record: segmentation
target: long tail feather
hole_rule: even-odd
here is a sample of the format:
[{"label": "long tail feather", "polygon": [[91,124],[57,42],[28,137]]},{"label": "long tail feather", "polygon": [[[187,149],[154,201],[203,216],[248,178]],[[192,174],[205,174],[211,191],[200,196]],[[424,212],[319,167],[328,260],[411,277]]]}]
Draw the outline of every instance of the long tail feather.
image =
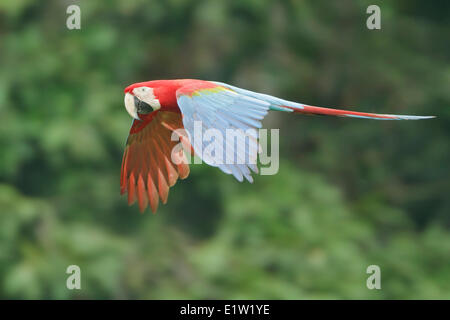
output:
[{"label": "long tail feather", "polygon": [[359,112],[344,110],[327,108],[311,106],[306,105],[302,105],[302,107],[281,106],[290,109],[297,113],[307,114],[324,115],[344,117],[348,117],[368,119],[383,120],[413,120],[428,119],[436,117],[434,116],[420,116],[402,115],[382,114]]}]

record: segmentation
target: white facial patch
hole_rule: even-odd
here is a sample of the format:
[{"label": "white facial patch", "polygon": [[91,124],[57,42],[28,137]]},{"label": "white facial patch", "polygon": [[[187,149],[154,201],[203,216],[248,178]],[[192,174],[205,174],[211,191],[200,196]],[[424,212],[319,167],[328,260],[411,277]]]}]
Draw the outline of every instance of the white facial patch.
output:
[{"label": "white facial patch", "polygon": [[132,93],[140,100],[146,103],[151,106],[154,110],[157,110],[161,108],[161,106],[159,100],[155,97],[153,88],[145,87],[138,87],[133,89]]},{"label": "white facial patch", "polygon": [[138,117],[137,109],[134,102],[134,96],[131,94],[126,92],[124,100],[125,106],[125,107],[127,111],[130,115],[132,117],[135,119],[140,120],[139,115]]}]

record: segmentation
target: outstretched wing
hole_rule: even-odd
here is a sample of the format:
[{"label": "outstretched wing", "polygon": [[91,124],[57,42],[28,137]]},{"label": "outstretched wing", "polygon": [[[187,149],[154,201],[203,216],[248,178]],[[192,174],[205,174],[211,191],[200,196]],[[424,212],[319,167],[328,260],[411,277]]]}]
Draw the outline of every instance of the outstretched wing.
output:
[{"label": "outstretched wing", "polygon": [[174,148],[179,142],[171,140],[172,132],[183,127],[180,113],[156,111],[146,115],[141,115],[141,120],[134,120],[127,141],[123,157],[121,171],[121,195],[128,191],[128,202],[130,206],[137,200],[139,204],[140,211],[143,212],[149,203],[153,213],[158,208],[159,198],[165,204],[168,196],[169,188],[175,184],[178,178],[183,179],[189,175],[189,167],[182,149],[174,150]]},{"label": "outstretched wing", "polygon": [[[250,170],[257,172],[256,156],[259,148],[257,128],[261,128],[261,121],[269,110],[270,103],[244,95],[223,86],[207,81],[197,81],[184,86],[177,90],[177,99],[178,105],[183,115],[183,123],[195,152],[207,164],[218,167],[224,172],[232,175],[241,182],[245,176],[248,181],[253,182]],[[217,147],[212,154],[205,151],[211,149],[211,143]],[[216,134],[222,135],[222,139],[216,140],[210,136],[218,137]],[[199,131],[202,137],[198,136]]]}]

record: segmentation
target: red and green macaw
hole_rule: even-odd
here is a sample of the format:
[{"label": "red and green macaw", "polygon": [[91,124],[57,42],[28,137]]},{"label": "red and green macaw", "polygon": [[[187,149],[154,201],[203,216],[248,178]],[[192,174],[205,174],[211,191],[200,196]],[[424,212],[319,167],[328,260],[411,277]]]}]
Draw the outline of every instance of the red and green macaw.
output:
[{"label": "red and green macaw", "polygon": [[[250,91],[219,82],[188,79],[158,80],[132,84],[125,89],[125,107],[129,114],[134,118],[127,141],[122,161],[121,176],[121,195],[128,191],[128,204],[133,204],[137,199],[141,213],[149,205],[154,213],[157,209],[160,198],[163,203],[167,201],[169,189],[175,184],[178,178],[185,179],[189,174],[189,166],[181,149],[177,154],[172,152],[178,142],[171,139],[173,133],[178,129],[185,129],[189,137],[194,135],[194,121],[202,121],[202,130],[215,129],[224,134],[227,129],[261,129],[261,121],[270,110],[304,114],[312,114],[382,120],[412,120],[433,118],[429,116],[416,116],[367,113],[310,106],[285,100],[265,94]],[[241,182],[244,178],[252,183],[251,171],[258,172],[256,164],[247,163],[221,164],[214,163],[203,156],[203,161],[210,165],[216,166],[224,172],[232,175]],[[180,140],[197,154],[201,157],[202,141],[192,142],[185,136],[179,136]],[[173,161],[173,156],[178,157],[177,161]]]}]

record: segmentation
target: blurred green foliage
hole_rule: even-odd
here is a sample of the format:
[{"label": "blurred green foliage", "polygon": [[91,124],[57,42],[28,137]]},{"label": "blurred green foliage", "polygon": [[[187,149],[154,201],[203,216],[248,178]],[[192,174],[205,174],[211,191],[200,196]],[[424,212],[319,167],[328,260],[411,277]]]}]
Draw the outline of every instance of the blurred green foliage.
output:
[{"label": "blurred green foliage", "polygon": [[[270,0],[68,1],[4,0],[0,2],[0,298],[129,298],[146,299],[189,298],[248,298],[303,299],[320,298],[375,299],[450,298],[450,169],[450,89],[449,1],[274,1]],[[130,83],[161,78],[197,78],[221,81],[312,105],[354,107],[362,111],[439,116],[436,120],[413,122],[384,122],[271,113],[265,120],[265,127],[280,128],[281,169],[276,176],[257,176],[254,184],[240,183],[216,169],[201,165],[192,166],[191,176],[171,189],[168,204],[159,208],[158,214],[138,214],[137,206],[129,207],[119,195],[119,175],[122,152],[131,121],[123,106],[123,88]],[[382,30],[373,32],[366,28],[366,7],[378,3],[382,14]],[[69,4],[80,4],[82,15],[81,31],[66,29],[66,9]],[[80,265],[83,289],[71,291],[65,287],[67,265]],[[366,289],[367,265],[380,265],[382,273],[382,290]]]}]

